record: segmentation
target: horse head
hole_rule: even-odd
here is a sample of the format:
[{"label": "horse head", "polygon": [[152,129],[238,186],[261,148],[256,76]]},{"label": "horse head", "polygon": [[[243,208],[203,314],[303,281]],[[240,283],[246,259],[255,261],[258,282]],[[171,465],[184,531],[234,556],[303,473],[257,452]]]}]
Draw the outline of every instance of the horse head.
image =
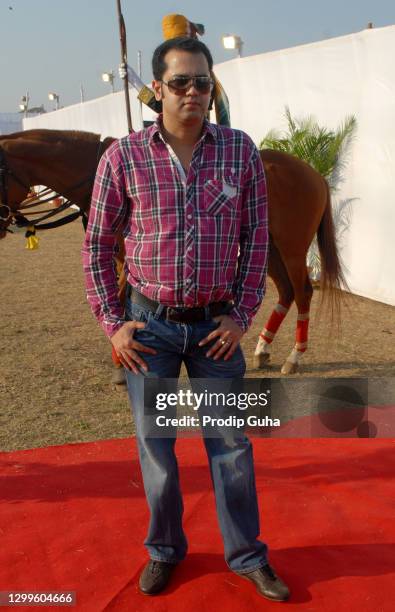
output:
[{"label": "horse head", "polygon": [[22,133],[16,133],[0,137],[0,238],[5,237],[7,228],[11,223],[13,219],[13,215],[18,209],[19,205],[26,197],[30,189],[27,173],[21,167],[20,169],[18,162],[14,163],[14,161],[9,154],[9,149],[20,137]]},{"label": "horse head", "polygon": [[98,134],[79,131],[38,129],[20,132],[0,137],[0,239],[6,235],[7,228],[14,220],[32,186],[37,185],[44,185],[77,205],[85,212],[89,209],[91,195],[95,173],[101,155],[114,139],[108,138],[101,142]]}]

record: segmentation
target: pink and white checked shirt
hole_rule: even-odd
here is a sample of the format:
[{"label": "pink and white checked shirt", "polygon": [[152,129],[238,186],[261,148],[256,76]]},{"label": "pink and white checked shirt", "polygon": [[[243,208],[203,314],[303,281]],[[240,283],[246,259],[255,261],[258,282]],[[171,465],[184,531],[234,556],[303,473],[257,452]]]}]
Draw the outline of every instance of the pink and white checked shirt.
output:
[{"label": "pink and white checked shirt", "polygon": [[233,300],[234,306],[230,315],[243,330],[247,330],[262,301],[265,288],[268,242],[267,193],[263,167],[258,151],[250,138],[241,131],[205,122],[202,135],[195,147],[187,178],[174,154],[161,137],[161,116],[153,126],[114,142],[101,158],[95,179],[88,226],[82,252],[88,300],[94,314],[110,338],[124,323],[123,309],[117,297],[117,284],[112,255],[116,248],[115,233],[122,232],[125,240],[127,276],[128,282],[144,295],[163,304],[175,307],[203,306],[215,301]]}]

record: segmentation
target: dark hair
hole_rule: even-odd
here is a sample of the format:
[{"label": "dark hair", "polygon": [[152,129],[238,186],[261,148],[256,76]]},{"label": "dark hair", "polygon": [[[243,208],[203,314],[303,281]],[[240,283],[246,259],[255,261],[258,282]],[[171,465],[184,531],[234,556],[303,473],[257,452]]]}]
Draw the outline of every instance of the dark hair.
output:
[{"label": "dark hair", "polygon": [[166,70],[167,66],[164,60],[167,53],[171,50],[175,49],[195,54],[202,53],[206,58],[210,72],[212,71],[213,65],[213,59],[211,53],[205,44],[199,40],[188,37],[179,37],[167,40],[157,47],[154,52],[152,60],[152,68],[154,79],[158,81],[162,79],[163,75]]}]

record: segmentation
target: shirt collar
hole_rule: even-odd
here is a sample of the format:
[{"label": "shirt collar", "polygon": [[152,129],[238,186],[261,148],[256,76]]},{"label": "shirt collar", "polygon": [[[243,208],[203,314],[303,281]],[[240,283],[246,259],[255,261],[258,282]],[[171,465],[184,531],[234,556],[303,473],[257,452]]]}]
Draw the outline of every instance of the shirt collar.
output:
[{"label": "shirt collar", "polygon": [[[149,138],[150,142],[155,141],[163,140],[161,132],[162,121],[163,117],[162,113],[158,115],[158,116],[154,124],[148,128],[149,132]],[[215,125],[211,124],[205,117],[203,125],[203,130],[201,139],[211,138],[213,141],[217,141],[217,134]]]}]

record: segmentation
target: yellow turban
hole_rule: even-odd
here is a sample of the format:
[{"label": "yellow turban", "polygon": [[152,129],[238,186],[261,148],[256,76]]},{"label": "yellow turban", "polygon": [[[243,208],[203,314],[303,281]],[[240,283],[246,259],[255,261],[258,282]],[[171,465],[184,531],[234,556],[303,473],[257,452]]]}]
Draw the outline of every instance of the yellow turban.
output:
[{"label": "yellow turban", "polygon": [[188,20],[183,15],[177,14],[170,14],[163,17],[162,22],[162,27],[164,40],[166,40],[181,36],[190,36],[190,25]]},{"label": "yellow turban", "polygon": [[186,36],[195,38],[198,33],[201,37],[205,32],[205,28],[203,24],[190,22],[185,16],[178,14],[169,14],[162,18],[162,27],[164,40],[167,40],[181,36]]}]

